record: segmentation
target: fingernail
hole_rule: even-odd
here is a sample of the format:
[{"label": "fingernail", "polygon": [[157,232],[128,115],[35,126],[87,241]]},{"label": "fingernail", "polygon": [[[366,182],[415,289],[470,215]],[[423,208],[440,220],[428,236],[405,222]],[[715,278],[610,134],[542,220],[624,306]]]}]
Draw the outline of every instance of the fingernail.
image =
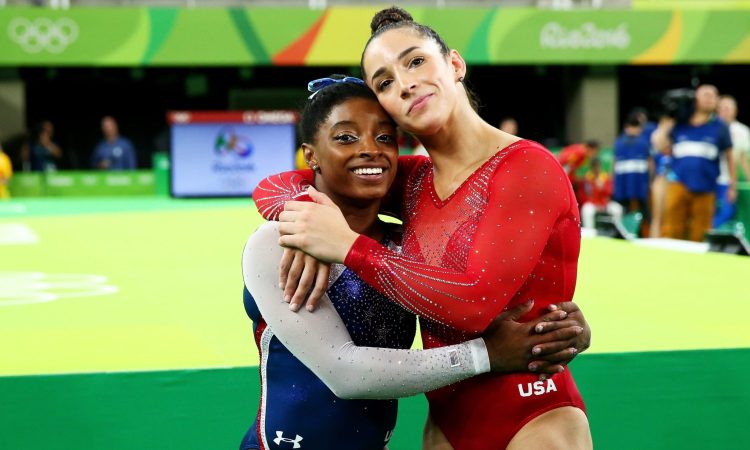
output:
[{"label": "fingernail", "polygon": [[528,305],[529,305],[533,303],[533,299],[530,299],[528,300],[523,304]]},{"label": "fingernail", "polygon": [[289,309],[296,312],[298,310],[299,306],[297,303],[292,303],[289,305]]},{"label": "fingernail", "polygon": [[544,374],[542,374],[539,376],[539,380],[541,381],[545,381],[547,378],[548,377]]},{"label": "fingernail", "polygon": [[561,311],[560,316],[563,319],[567,317],[567,313],[565,311]]},{"label": "fingernail", "polygon": [[536,355],[540,353],[541,351],[541,349],[537,347],[536,347],[532,349],[532,354]]},{"label": "fingernail", "polygon": [[577,327],[577,334],[581,334],[583,332],[583,328],[579,327]]},{"label": "fingernail", "polygon": [[530,364],[529,366],[529,370],[532,371],[532,372],[537,370],[537,365],[535,364]]},{"label": "fingernail", "polygon": [[577,349],[575,348],[571,348],[570,351],[572,354],[576,354],[577,353]]},{"label": "fingernail", "polygon": [[314,307],[315,306],[307,304],[309,305],[306,306],[307,311],[312,312],[314,311]]},{"label": "fingernail", "polygon": [[279,281],[278,287],[281,289],[285,288],[284,287],[284,283],[280,282]]},{"label": "fingernail", "polygon": [[538,324],[535,328],[535,331],[539,333],[541,333],[542,332],[544,327],[543,326],[542,324]]},{"label": "fingernail", "polygon": [[291,301],[291,296],[289,295],[285,295],[284,297],[284,301],[288,303]]},{"label": "fingernail", "polygon": [[556,305],[552,304],[553,305],[549,305],[549,307],[548,307],[550,311],[555,311],[559,308]]}]

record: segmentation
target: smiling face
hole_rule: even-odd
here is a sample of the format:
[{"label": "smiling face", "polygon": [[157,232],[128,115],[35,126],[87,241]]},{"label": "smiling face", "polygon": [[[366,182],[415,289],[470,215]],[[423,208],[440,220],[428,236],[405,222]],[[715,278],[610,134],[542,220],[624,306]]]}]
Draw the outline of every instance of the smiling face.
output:
[{"label": "smiling face", "polygon": [[399,125],[404,130],[422,136],[434,134],[444,126],[462,99],[469,103],[459,79],[465,76],[466,68],[465,63],[457,52],[451,51],[446,55],[442,53],[438,44],[433,39],[427,38],[409,28],[396,28],[387,31],[373,39],[365,50],[362,61],[367,84],[376,94],[380,103]]},{"label": "smiling face", "polygon": [[320,166],[320,172],[316,178],[316,184],[319,190],[328,194],[336,204],[356,204],[365,200],[379,200],[387,193],[396,175],[398,153],[395,124],[375,99],[355,98],[347,100],[333,107],[325,122],[321,124],[315,136],[314,142],[303,144],[306,159],[310,165]]}]

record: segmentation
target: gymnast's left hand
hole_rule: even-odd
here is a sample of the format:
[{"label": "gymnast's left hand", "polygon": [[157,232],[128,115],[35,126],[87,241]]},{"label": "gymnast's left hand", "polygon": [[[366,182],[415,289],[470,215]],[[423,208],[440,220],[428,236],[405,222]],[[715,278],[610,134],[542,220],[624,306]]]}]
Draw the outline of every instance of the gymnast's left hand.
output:
[{"label": "gymnast's left hand", "polygon": [[279,215],[279,244],[286,247],[299,249],[323,262],[330,263],[343,263],[351,247],[360,235],[351,230],[341,211],[328,196],[310,187],[307,192],[314,202],[286,202],[284,211]]}]

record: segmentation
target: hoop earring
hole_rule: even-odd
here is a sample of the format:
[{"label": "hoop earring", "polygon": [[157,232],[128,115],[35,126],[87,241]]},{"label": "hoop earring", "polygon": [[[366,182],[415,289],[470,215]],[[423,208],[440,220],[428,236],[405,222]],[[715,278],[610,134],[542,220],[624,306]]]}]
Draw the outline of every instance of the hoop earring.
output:
[{"label": "hoop earring", "polygon": [[464,77],[459,77],[457,81],[461,83],[463,83],[464,79]]}]

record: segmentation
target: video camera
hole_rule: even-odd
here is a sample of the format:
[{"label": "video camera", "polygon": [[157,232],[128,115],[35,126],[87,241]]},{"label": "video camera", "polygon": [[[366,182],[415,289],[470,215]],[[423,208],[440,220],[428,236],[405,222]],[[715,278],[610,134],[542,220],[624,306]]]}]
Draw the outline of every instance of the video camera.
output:
[{"label": "video camera", "polygon": [[659,115],[671,117],[679,123],[687,123],[694,112],[695,104],[695,90],[691,89],[674,89],[666,92],[661,98],[659,110]]}]

